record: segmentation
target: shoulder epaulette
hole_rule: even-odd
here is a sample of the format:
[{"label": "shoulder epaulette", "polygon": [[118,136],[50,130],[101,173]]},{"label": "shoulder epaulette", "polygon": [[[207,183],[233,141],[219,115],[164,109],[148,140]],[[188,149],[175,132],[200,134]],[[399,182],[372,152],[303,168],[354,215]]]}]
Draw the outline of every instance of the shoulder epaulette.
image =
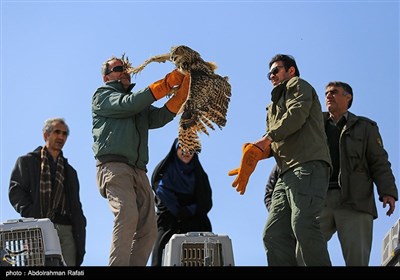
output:
[{"label": "shoulder epaulette", "polygon": [[366,121],[372,124],[372,125],[376,125],[378,124],[374,121],[366,117],[360,116],[357,117],[360,119]]}]

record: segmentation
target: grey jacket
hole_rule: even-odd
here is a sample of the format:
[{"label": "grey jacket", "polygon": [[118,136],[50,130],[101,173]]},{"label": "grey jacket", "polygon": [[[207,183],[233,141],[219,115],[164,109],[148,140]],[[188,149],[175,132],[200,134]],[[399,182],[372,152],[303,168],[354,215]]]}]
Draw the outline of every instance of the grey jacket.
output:
[{"label": "grey jacket", "polygon": [[[389,195],[398,200],[398,192],[386,150],[384,149],[382,139],[376,122],[364,117],[358,116],[348,112],[348,119],[341,133],[340,140],[340,168],[338,181],[341,188],[342,196],[342,203],[347,205],[356,210],[371,214],[374,218],[378,217],[374,196],[374,192],[373,183],[375,183],[379,197],[382,202],[382,196]],[[329,117],[328,113],[324,111],[324,120],[327,121]]]},{"label": "grey jacket", "polygon": [[272,103],[267,108],[267,134],[273,141],[271,145],[272,153],[282,173],[299,164],[315,160],[326,161],[331,167],[331,161],[324,126],[322,111],[318,96],[314,88],[306,81],[298,77],[294,77],[289,80],[276,86],[272,91],[271,96]]},{"label": "grey jacket", "polygon": [[[135,92],[126,92],[119,81],[111,81],[97,89],[92,98],[92,114],[93,124],[92,133],[94,141],[93,148],[95,157],[99,162],[116,161],[125,162],[130,165],[141,169],[147,171],[146,167],[149,159],[148,152],[148,130],[161,127],[171,121],[176,115],[168,110],[167,107],[158,108],[152,105],[155,99],[151,91],[148,87],[142,90]],[[129,91],[134,87],[133,83]]]}]

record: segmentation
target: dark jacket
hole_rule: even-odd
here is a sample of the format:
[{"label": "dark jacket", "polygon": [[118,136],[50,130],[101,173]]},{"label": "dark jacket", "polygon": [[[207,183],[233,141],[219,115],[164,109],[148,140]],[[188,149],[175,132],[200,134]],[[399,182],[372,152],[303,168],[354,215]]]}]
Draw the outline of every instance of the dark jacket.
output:
[{"label": "dark jacket", "polygon": [[[40,212],[40,182],[41,166],[40,152],[43,147],[38,147],[32,152],[18,158],[11,175],[9,190],[9,199],[14,209],[24,217],[42,218]],[[72,222],[73,233],[76,244],[77,252],[76,260],[78,266],[82,264],[85,253],[86,227],[86,219],[83,212],[79,194],[79,183],[77,173],[73,167],[69,165],[67,159],[65,159],[64,174],[65,178],[64,183],[67,205],[66,210]]]},{"label": "dark jacket", "polygon": [[[341,188],[342,196],[342,203],[349,206],[355,210],[365,212],[371,214],[374,218],[378,217],[374,196],[374,190],[373,186],[374,182],[381,202],[383,196],[388,195],[398,200],[398,192],[386,150],[384,149],[382,139],[376,122],[364,117],[356,116],[348,111],[348,119],[341,133],[339,142],[340,164],[340,168],[338,182]],[[329,117],[328,113],[324,111],[324,119],[326,124]]]}]

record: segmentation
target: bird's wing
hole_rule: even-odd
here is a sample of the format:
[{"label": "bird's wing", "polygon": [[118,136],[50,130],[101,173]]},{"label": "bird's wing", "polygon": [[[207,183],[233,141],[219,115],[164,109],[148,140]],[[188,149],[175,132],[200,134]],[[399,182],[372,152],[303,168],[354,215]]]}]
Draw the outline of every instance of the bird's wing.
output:
[{"label": "bird's wing", "polygon": [[181,109],[182,115],[179,124],[179,141],[183,150],[197,153],[201,151],[201,144],[199,138],[199,133],[204,133],[208,135],[207,127],[214,130],[213,122],[221,129],[225,126],[228,107],[231,95],[231,87],[227,80],[227,79],[215,74],[216,75],[192,75],[191,85],[188,99]]},{"label": "bird's wing", "polygon": [[137,67],[131,67],[128,69],[128,73],[133,74],[137,74],[143,70],[149,63],[154,62],[165,63],[165,61],[170,60],[170,53],[165,53],[167,54],[157,55],[152,57],[148,59],[143,63]]}]

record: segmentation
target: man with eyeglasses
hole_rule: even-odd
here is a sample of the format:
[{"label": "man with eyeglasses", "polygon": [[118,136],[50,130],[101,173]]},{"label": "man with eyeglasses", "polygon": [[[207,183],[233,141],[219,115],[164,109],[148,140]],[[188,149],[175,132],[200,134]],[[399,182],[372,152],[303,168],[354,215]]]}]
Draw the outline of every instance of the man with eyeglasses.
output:
[{"label": "man with eyeglasses", "polygon": [[31,218],[49,218],[53,223],[58,234],[64,262],[68,266],[80,266],[83,261],[85,253],[86,229],[86,219],[83,212],[79,192],[79,183],[77,173],[64,156],[62,150],[69,134],[69,128],[63,118],[53,118],[45,121],[43,132],[45,143],[44,147],[40,146],[32,152],[18,158],[11,174],[9,189],[9,200],[15,209],[22,217]]},{"label": "man with eyeglasses", "polygon": [[383,207],[390,206],[385,215],[391,216],[395,209],[395,203],[398,199],[398,193],[388,156],[383,144],[377,123],[365,117],[355,115],[348,111],[353,101],[353,90],[349,84],[338,81],[332,81],[327,84],[325,92],[325,100],[327,112],[324,111],[325,129],[328,139],[333,168],[331,176],[325,205],[318,219],[323,233],[328,242],[336,231],[337,232],[346,266],[368,266],[370,257],[373,233],[373,220],[378,217],[375,201],[373,184],[376,184],[379,200],[383,203]]},{"label": "man with eyeglasses", "polygon": [[157,210],[157,222],[158,230],[157,237],[152,254],[152,266],[162,266],[163,251],[173,234],[192,232],[211,232],[212,229],[208,214],[212,207],[212,192],[208,176],[201,164],[197,153],[184,152],[179,145],[178,139],[175,139],[167,156],[158,163],[153,172],[151,182],[154,191]]},{"label": "man with eyeglasses", "polygon": [[[92,99],[92,111],[93,125],[92,132],[94,141],[93,149],[96,160],[97,174],[97,182],[101,196],[107,199],[111,210],[114,215],[114,221],[109,261],[109,266],[146,266],[153,247],[157,232],[154,201],[154,196],[146,172],[149,158],[148,151],[148,130],[162,127],[173,120],[180,108],[187,98],[190,79],[189,75],[184,75],[177,70],[172,71],[163,78],[136,92],[131,92],[134,86],[131,82],[131,76],[127,73],[130,66],[129,61],[122,56],[121,58],[113,57],[104,62],[101,69],[103,80],[105,84],[96,90]],[[173,92],[175,90],[174,95],[160,108],[151,104]]]},{"label": "man with eyeglasses", "polygon": [[268,78],[273,86],[271,97],[272,102],[267,106],[267,126],[265,135],[258,141],[243,144],[243,153],[240,167],[230,171],[228,175],[237,175],[232,184],[240,194],[244,194],[249,178],[256,166],[258,161],[273,156],[280,170],[280,174],[275,186],[272,196],[269,214],[264,231],[263,239],[269,266],[297,266],[295,241],[306,266],[331,266],[326,242],[321,232],[317,218],[321,211],[328,187],[331,165],[329,150],[325,133],[321,106],[315,89],[306,81],[300,78],[300,74],[294,58],[288,55],[278,54],[270,60]]}]

